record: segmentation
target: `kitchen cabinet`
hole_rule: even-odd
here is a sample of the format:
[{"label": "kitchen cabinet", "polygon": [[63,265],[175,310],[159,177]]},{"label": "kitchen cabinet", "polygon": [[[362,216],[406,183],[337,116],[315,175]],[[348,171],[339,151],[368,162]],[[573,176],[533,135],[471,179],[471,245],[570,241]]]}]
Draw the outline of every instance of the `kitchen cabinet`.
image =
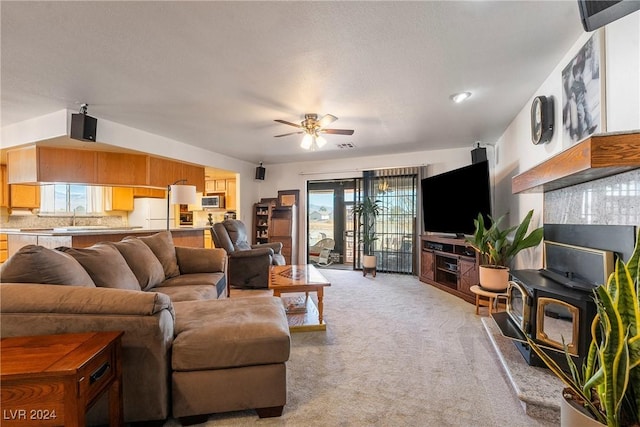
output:
[{"label": "kitchen cabinet", "polygon": [[64,182],[94,184],[99,182],[96,178],[96,152],[91,150],[83,150],[48,147],[37,147],[38,173],[38,177],[37,182]]},{"label": "kitchen cabinet", "polygon": [[51,182],[62,182],[92,184],[99,183],[96,179],[96,151],[48,147],[31,146],[7,151],[7,182],[11,184]]},{"label": "kitchen cabinet", "polygon": [[203,192],[205,188],[204,175],[205,177],[204,167],[198,166],[182,163],[182,178],[187,180],[186,185],[196,185],[196,192]]},{"label": "kitchen cabinet", "polygon": [[209,229],[205,229],[203,233],[204,233],[204,247],[207,248],[214,248],[214,246],[211,235],[211,231]]},{"label": "kitchen cabinet", "polygon": [[[205,187],[206,193],[224,193],[229,190],[227,185],[230,180],[222,179],[218,179],[214,180],[206,181]],[[235,180],[234,181],[235,184]]]},{"label": "kitchen cabinet", "polygon": [[9,208],[17,208],[36,209],[40,207],[40,186],[36,185],[23,185],[13,184],[9,185],[10,193]]},{"label": "kitchen cabinet", "polygon": [[0,234],[0,263],[3,263],[8,257],[8,249],[7,234]]},{"label": "kitchen cabinet", "polygon": [[140,154],[109,152],[97,152],[97,182],[102,184],[121,185],[146,185],[147,179],[147,160],[149,156]]},{"label": "kitchen cabinet", "polygon": [[104,191],[105,203],[105,211],[133,211],[134,207],[134,189],[131,187],[105,187]]},{"label": "kitchen cabinet", "polygon": [[30,146],[7,150],[6,176],[8,184],[67,183],[127,186],[147,186],[162,189],[179,180],[186,179],[188,185],[196,185],[196,191],[205,191],[204,167],[143,154],[38,146]]},{"label": "kitchen cabinet", "polygon": [[161,189],[142,187],[133,187],[133,198],[157,198],[166,199],[167,195],[165,189]]},{"label": "kitchen cabinet", "polygon": [[155,187],[166,187],[180,180],[187,179],[185,185],[196,185],[196,192],[203,191],[205,187],[204,178],[204,167],[196,166],[161,158],[153,157],[149,157],[149,185]]},{"label": "kitchen cabinet", "polygon": [[6,165],[0,165],[0,207],[9,207],[9,189],[7,181],[7,174]]},{"label": "kitchen cabinet", "polygon": [[232,210],[236,211],[236,198],[237,200],[236,193],[236,180],[235,179],[231,180],[226,180],[226,189],[227,187],[225,198],[225,208],[227,211]]}]

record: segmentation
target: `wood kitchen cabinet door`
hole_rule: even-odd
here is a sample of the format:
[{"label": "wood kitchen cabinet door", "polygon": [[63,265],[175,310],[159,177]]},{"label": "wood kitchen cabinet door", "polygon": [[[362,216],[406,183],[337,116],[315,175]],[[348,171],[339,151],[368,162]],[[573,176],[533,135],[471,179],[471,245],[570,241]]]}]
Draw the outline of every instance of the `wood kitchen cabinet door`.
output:
[{"label": "wood kitchen cabinet door", "polygon": [[96,179],[96,152],[91,150],[83,150],[48,147],[38,147],[38,182],[61,182],[91,184],[98,183]]},{"label": "wood kitchen cabinet door", "polygon": [[225,207],[226,210],[236,210],[236,180],[226,180],[226,184]]},{"label": "wood kitchen cabinet door", "polygon": [[105,211],[133,211],[134,207],[134,189],[131,187],[105,187]]},{"label": "wood kitchen cabinet door", "polygon": [[184,179],[182,176],[182,164],[178,162],[156,157],[149,157],[149,185],[155,187],[161,187],[165,188],[177,181]]},{"label": "wood kitchen cabinet door", "polygon": [[127,153],[105,152],[97,152],[97,170],[98,182],[102,184],[121,185],[146,185],[147,179],[147,162],[148,156]]},{"label": "wood kitchen cabinet door", "polygon": [[7,181],[7,174],[6,165],[0,165],[0,207],[9,207],[9,189]]},{"label": "wood kitchen cabinet door", "polygon": [[143,198],[166,198],[166,189],[160,189],[141,187],[133,187],[133,196]]},{"label": "wood kitchen cabinet door", "polygon": [[36,185],[23,185],[13,184],[9,186],[10,188],[10,199],[9,203],[11,208],[19,208],[36,209],[40,207],[40,186]]},{"label": "wood kitchen cabinet door", "polygon": [[182,179],[186,179],[186,185],[196,185],[196,192],[204,192],[205,188],[205,176],[204,167],[191,165],[187,164],[182,164]]}]

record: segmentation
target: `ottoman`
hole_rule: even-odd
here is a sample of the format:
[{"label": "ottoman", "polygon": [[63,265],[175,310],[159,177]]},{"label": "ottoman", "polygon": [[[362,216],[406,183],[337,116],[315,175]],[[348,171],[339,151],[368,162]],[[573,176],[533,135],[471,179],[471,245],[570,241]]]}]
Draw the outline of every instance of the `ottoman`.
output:
[{"label": "ottoman", "polygon": [[281,299],[274,297],[249,298],[178,302],[174,303],[175,314],[175,337],[172,348],[172,408],[174,417],[192,417],[206,414],[239,410],[254,409],[260,417],[280,416],[286,401],[286,363],[290,354],[290,335],[285,311]]}]

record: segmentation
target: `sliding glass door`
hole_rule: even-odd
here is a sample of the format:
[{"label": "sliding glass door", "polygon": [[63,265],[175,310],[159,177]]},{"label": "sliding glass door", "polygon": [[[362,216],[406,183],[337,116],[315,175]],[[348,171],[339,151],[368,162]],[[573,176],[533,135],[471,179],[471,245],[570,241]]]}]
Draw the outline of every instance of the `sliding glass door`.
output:
[{"label": "sliding glass door", "polygon": [[365,172],[364,177],[344,180],[309,181],[307,189],[307,200],[308,248],[309,260],[314,263],[317,259],[314,254],[318,253],[318,242],[324,239],[332,239],[332,247],[330,264],[335,267],[342,266],[360,269],[362,257],[361,230],[352,213],[354,204],[368,197],[379,201],[384,208],[376,221],[375,228],[377,239],[374,243],[374,253],[377,257],[377,271],[413,274],[416,268],[416,249],[414,243],[416,239],[417,192],[417,172],[412,168],[373,171]]}]

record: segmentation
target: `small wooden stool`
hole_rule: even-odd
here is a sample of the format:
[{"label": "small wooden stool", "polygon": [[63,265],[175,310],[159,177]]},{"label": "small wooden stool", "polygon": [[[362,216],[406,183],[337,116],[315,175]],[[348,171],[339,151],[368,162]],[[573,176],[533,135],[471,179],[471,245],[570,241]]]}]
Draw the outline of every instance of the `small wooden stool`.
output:
[{"label": "small wooden stool", "polygon": [[[489,315],[492,315],[494,303],[497,311],[498,307],[500,298],[503,298],[506,305],[507,298],[507,294],[502,292],[494,292],[483,289],[478,285],[473,285],[470,289],[476,296],[475,300],[476,310],[476,315],[480,314],[479,313],[479,307],[488,307]],[[483,299],[486,298],[487,300]]]}]

